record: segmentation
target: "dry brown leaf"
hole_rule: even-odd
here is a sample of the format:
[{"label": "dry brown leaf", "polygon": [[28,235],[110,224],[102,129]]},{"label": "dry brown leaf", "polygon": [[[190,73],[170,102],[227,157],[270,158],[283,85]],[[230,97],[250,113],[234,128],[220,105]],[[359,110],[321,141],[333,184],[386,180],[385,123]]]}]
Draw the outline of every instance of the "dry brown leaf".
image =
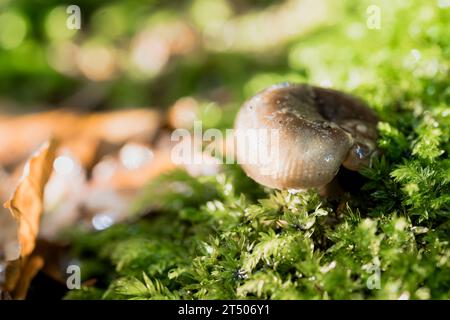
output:
[{"label": "dry brown leaf", "polygon": [[21,275],[14,290],[14,298],[20,300],[25,299],[31,282],[38,272],[43,268],[44,264],[44,259],[38,255],[34,255],[29,258],[23,266],[21,271]]},{"label": "dry brown leaf", "polygon": [[43,195],[45,186],[51,174],[57,146],[56,141],[52,141],[45,144],[29,161],[24,169],[24,174],[15,191],[11,199],[5,203],[4,207],[10,210],[13,216],[19,224],[18,231],[18,236],[21,249],[21,257],[29,256],[34,249],[36,239],[39,229],[39,224],[43,209]]},{"label": "dry brown leaf", "polygon": [[[85,116],[80,125],[83,129],[83,134],[111,143],[123,143],[131,139],[136,139],[145,141],[149,141],[153,138],[160,127],[162,122],[160,114],[154,110],[140,109],[130,110],[103,113],[94,113],[88,116]],[[76,132],[80,133],[80,129],[76,129]]]},{"label": "dry brown leaf", "polygon": [[[57,146],[56,141],[50,141],[41,147],[31,158],[25,166],[23,175],[13,194],[11,199],[5,203],[4,207],[8,209],[14,221],[3,219],[2,232],[8,233],[11,237],[0,240],[9,242],[1,244],[0,249],[7,248],[12,243],[18,243],[17,257],[14,253],[2,253],[6,259],[5,277],[0,285],[0,289],[13,294],[13,298],[20,299],[24,298],[30,282],[35,275],[42,267],[44,263],[42,259],[35,256],[30,260],[30,256],[36,245],[36,240],[39,230],[40,219],[43,212],[43,196],[45,186],[51,174]],[[0,212],[5,219],[3,212]]]},{"label": "dry brown leaf", "polygon": [[[63,146],[67,143],[68,148],[80,159],[87,162],[91,161],[92,148],[98,145],[100,140],[116,144],[120,144],[132,139],[151,141],[161,126],[162,121],[160,113],[154,110],[144,109],[130,110],[100,113],[80,114],[68,111],[54,111],[18,116],[1,116],[0,123],[0,165],[11,166],[24,159],[43,142],[53,137],[57,138]],[[87,166],[92,163],[82,163]]]}]

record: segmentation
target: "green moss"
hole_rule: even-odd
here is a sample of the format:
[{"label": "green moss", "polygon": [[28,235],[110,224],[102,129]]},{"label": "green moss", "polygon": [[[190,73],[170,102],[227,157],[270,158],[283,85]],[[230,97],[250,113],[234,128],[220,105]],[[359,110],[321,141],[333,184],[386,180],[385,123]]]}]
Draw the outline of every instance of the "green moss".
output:
[{"label": "green moss", "polygon": [[[450,171],[449,152],[450,120],[448,75],[450,51],[449,8],[438,8],[436,4],[417,1],[379,1],[383,17],[380,31],[365,28],[365,8],[372,3],[362,2],[343,16],[341,25],[295,41],[286,48],[284,57],[292,70],[275,74],[276,79],[298,72],[299,76],[312,83],[330,82],[336,87],[363,97],[380,115],[378,144],[382,152],[371,168],[362,170],[363,188],[351,191],[340,203],[320,199],[314,190],[297,194],[263,189],[247,178],[238,167],[227,166],[219,176],[195,179],[180,171],[168,174],[151,183],[135,203],[133,211],[139,213],[157,205],[157,215],[143,217],[132,223],[118,225],[99,233],[82,233],[74,235],[74,254],[81,259],[84,278],[101,278],[96,288],[69,292],[67,299],[99,297],[98,292],[104,299],[224,299],[247,298],[280,299],[449,299],[450,285],[449,215],[450,201],[449,183]],[[258,74],[251,74],[247,80],[247,89],[257,86]],[[267,81],[268,72],[261,72],[262,78]]]}]

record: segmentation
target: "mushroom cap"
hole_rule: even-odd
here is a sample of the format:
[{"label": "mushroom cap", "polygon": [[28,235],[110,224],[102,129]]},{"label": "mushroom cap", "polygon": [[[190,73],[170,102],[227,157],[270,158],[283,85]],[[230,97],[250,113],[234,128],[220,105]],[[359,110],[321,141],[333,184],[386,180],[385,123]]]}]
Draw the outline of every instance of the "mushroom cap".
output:
[{"label": "mushroom cap", "polygon": [[[237,152],[237,158],[247,175],[262,185],[279,189],[304,189],[324,186],[334,178],[342,164],[352,170],[357,170],[368,164],[375,148],[375,141],[377,137],[376,124],[378,120],[376,114],[359,99],[338,91],[302,84],[283,83],[269,87],[248,100],[241,108],[235,122]],[[258,140],[249,140],[249,132],[256,132]]]}]

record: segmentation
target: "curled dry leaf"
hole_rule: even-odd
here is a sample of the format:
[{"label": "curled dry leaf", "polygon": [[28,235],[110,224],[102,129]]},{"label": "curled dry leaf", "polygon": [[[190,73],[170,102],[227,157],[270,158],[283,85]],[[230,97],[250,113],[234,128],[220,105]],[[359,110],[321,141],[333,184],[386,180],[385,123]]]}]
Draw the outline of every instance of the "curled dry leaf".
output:
[{"label": "curled dry leaf", "polygon": [[24,168],[24,174],[11,199],[5,203],[5,208],[9,209],[19,225],[18,235],[21,251],[20,249],[21,257],[29,256],[35,247],[35,240],[38,234],[40,217],[43,211],[43,198],[44,188],[51,174],[55,157],[56,147],[56,143],[53,141],[44,145],[30,160]]},{"label": "curled dry leaf", "polygon": [[0,223],[0,227],[3,235],[0,239],[0,259],[6,260],[2,263],[3,276],[0,276],[0,288],[4,291],[12,292],[17,288],[21,289],[12,296],[18,298],[23,298],[29,283],[37,271],[36,267],[41,268],[43,264],[38,258],[29,259],[36,245],[36,240],[39,230],[40,219],[43,212],[43,196],[45,186],[51,174],[57,146],[56,142],[52,140],[41,147],[31,158],[27,163],[24,169],[23,175],[10,200],[5,203],[4,207],[10,211],[10,214],[4,210],[0,212],[1,216]]}]

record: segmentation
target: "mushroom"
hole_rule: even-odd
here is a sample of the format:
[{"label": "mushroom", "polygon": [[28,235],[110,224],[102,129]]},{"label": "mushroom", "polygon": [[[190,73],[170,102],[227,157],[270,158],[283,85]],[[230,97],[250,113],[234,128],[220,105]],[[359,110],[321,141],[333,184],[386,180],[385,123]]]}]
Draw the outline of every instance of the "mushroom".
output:
[{"label": "mushroom", "polygon": [[[355,171],[369,165],[372,157],[375,153],[377,134],[376,125],[378,120],[376,114],[360,100],[348,94],[333,90],[302,84],[281,83],[270,87],[252,97],[240,109],[235,124],[237,148],[237,159],[248,176],[257,182],[268,187],[279,189],[291,189],[298,190],[324,187],[333,180],[342,165],[348,169]],[[244,137],[249,129],[254,130],[268,129],[277,132],[277,141],[272,141],[259,135],[260,140],[256,143],[248,143]],[[248,161],[248,155],[261,153],[261,145],[276,150],[276,158],[264,158],[259,161]]]}]

